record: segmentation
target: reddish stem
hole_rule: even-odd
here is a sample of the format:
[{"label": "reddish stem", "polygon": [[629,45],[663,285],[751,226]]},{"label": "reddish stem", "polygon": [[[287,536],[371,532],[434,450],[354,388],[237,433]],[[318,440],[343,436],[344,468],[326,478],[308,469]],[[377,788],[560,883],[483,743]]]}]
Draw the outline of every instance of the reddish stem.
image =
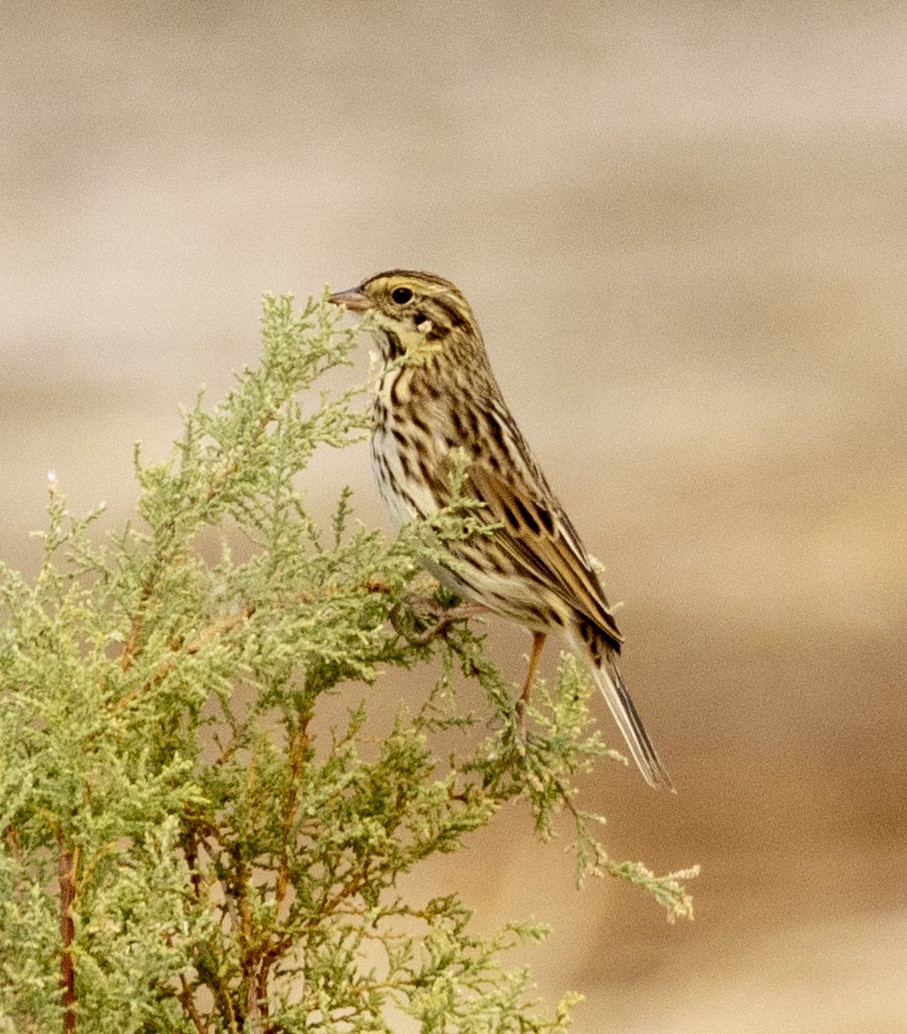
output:
[{"label": "reddish stem", "polygon": [[71,908],[75,895],[73,854],[64,845],[61,837],[59,843],[60,934],[62,945],[60,964],[60,980],[62,992],[62,1003],[64,1008],[63,1023],[64,1034],[69,1034],[76,1031],[76,1005],[74,964],[71,949],[74,938],[74,923],[71,913]]}]

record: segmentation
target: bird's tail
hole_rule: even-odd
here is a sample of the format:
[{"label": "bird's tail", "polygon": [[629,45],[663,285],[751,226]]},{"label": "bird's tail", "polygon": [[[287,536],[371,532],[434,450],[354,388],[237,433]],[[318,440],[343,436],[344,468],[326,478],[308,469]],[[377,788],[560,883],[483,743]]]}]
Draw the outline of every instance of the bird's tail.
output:
[{"label": "bird's tail", "polygon": [[600,664],[591,656],[589,647],[579,641],[578,637],[571,636],[572,645],[577,653],[588,658],[594,677],[625,740],[631,754],[647,783],[655,789],[667,788],[675,792],[672,782],[649,737],[618,669],[613,651],[605,647],[602,651]]}]

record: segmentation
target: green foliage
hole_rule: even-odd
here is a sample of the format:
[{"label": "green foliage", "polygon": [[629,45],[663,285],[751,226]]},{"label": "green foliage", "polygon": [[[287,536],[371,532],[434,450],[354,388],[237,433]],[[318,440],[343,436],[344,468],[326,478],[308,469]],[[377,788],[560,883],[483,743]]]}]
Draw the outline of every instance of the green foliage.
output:
[{"label": "green foliage", "polygon": [[[575,830],[577,877],[606,871],[647,887],[672,916],[691,914],[679,874],[658,878],[636,863],[612,863],[589,831],[598,818],[575,809],[573,778],[608,753],[590,727],[589,682],[567,656],[556,689],[540,686],[522,732],[510,688],[484,654],[481,635],[445,593],[419,594],[420,557],[443,559],[446,542],[487,531],[477,506],[465,501],[387,542],[379,533],[351,524],[350,492],[342,491],[331,528],[320,529],[306,510],[298,477],[319,446],[343,447],[368,432],[362,391],[320,397],[310,390],[322,373],[349,361],[355,338],[336,326],[336,311],[321,300],[294,312],[290,298],[264,299],[262,364],[243,373],[224,403],[208,410],[200,394],[169,462],[144,466],[137,452],[141,524],[98,542],[92,520],[73,518],[52,487],[43,565],[34,585],[4,567],[0,583],[0,1032],[324,1032],[387,1031],[402,1013],[423,1032],[541,1032],[567,1029],[571,994],[549,1016],[534,1002],[527,972],[503,970],[501,956],[512,944],[542,938],[544,929],[515,923],[488,939],[469,932],[470,913],[456,896],[411,903],[396,890],[399,878],[436,852],[452,852],[515,797],[528,801],[538,834],[548,838],[564,808]],[[351,708],[340,729],[318,721],[324,702],[344,684],[383,682],[393,692],[388,670],[422,665],[434,656],[441,664],[413,711],[401,705],[389,735],[376,738],[365,702]],[[487,732],[487,717],[459,713],[453,687],[465,677],[485,688],[497,731]]]}]

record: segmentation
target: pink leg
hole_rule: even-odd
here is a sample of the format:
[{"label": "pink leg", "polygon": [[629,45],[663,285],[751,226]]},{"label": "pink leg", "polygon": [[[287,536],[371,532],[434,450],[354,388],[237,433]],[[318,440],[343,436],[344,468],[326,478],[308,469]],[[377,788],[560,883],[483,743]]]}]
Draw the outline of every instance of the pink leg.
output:
[{"label": "pink leg", "polygon": [[537,631],[533,631],[533,643],[530,655],[529,664],[525,682],[521,693],[520,700],[521,708],[524,708],[529,699],[532,684],[538,664],[542,649],[546,639],[546,633]]}]

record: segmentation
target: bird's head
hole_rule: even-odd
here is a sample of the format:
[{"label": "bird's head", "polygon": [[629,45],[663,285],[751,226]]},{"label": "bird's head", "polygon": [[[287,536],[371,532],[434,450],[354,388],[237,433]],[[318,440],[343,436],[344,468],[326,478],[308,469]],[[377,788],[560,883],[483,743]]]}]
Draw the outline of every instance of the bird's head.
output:
[{"label": "bird's head", "polygon": [[465,347],[482,349],[480,332],[468,303],[460,292],[451,282],[432,274],[411,271],[393,270],[372,276],[357,287],[330,295],[329,301],[356,313],[370,313],[373,331],[386,361],[418,353],[421,348],[444,351],[453,348],[460,352]]}]

